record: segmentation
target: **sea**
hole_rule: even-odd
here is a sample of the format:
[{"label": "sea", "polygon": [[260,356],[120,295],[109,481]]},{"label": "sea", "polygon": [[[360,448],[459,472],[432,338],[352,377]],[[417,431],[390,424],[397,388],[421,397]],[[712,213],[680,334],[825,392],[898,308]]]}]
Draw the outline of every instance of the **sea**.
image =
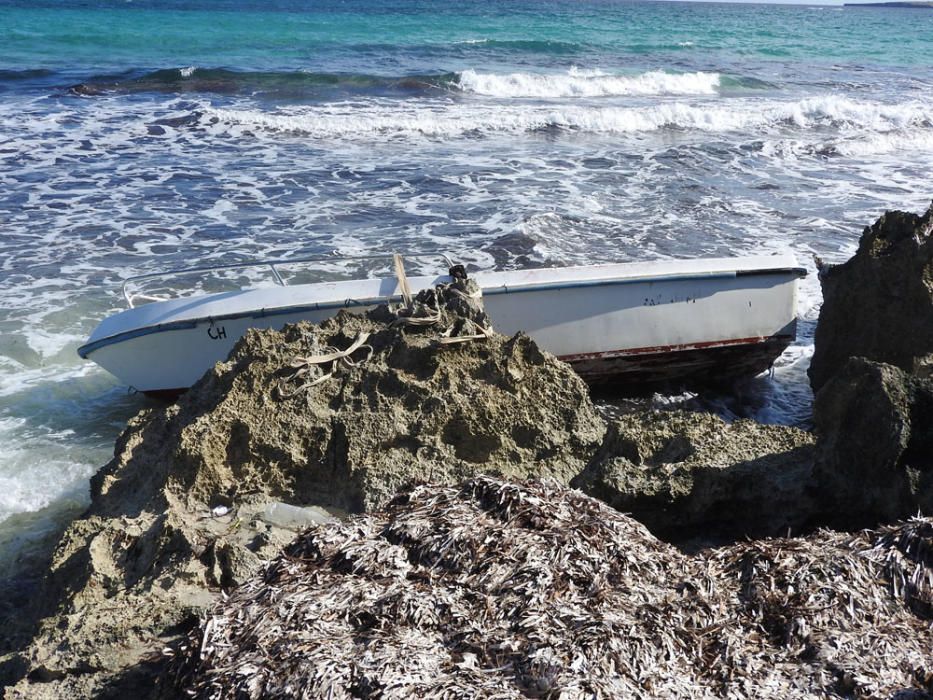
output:
[{"label": "sea", "polygon": [[[748,414],[768,422],[807,426],[812,402],[805,375],[821,298],[812,258],[838,263],[854,253],[861,230],[887,209],[924,210],[933,196],[933,10],[833,6],[559,0],[0,0],[0,570],[22,567],[54,532],[88,505],[88,478],[111,457],[114,441],[128,418],[151,403],[75,353],[99,320],[126,306],[120,287],[125,277],[181,267],[324,255],[443,251],[476,270],[792,251],[812,273],[800,283],[798,339],[758,383]],[[334,276],[377,273],[380,263],[347,260],[304,273]],[[269,284],[262,269],[227,275],[222,283]],[[216,282],[186,277],[185,290],[205,289]]]}]

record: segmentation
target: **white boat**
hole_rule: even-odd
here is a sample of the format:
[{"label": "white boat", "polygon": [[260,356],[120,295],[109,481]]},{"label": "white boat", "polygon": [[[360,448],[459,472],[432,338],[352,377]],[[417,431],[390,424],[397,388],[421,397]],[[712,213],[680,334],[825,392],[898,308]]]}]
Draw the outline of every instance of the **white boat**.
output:
[{"label": "white boat", "polygon": [[[796,280],[807,273],[791,255],[777,255],[614,264],[472,273],[482,289],[484,305],[496,331],[506,335],[525,330],[542,347],[568,362],[588,381],[629,384],[689,380],[713,381],[750,376],[766,370],[796,336]],[[362,311],[387,301],[401,300],[396,277],[287,285],[276,266],[320,259],[261,262],[270,268],[277,285],[162,300],[136,306],[137,301],[152,298],[129,294],[128,287],[146,278],[217,271],[222,267],[179,270],[131,278],[123,286],[128,308],[103,320],[78,352],[136,389],[152,396],[173,397],[188,389],[216,362],[224,360],[248,328],[277,328],[299,321],[319,322],[343,309]],[[408,277],[412,292],[450,281],[449,275]],[[252,263],[223,267],[246,267]]]}]

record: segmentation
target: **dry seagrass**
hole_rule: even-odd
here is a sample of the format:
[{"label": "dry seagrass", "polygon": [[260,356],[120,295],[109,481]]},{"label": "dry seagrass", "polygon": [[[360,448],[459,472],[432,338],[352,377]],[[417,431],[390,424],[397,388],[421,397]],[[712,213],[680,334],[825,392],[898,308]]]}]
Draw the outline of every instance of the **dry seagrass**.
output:
[{"label": "dry seagrass", "polygon": [[656,539],[641,524],[574,490],[539,482],[518,484],[480,476],[455,487],[420,486],[394,500],[385,512],[307,530],[262,572],[223,600],[173,660],[177,683],[197,698],[844,698],[930,698],[933,687],[933,519],[918,518],[899,526],[852,535],[822,531],[808,538],[746,542],[689,556]]}]

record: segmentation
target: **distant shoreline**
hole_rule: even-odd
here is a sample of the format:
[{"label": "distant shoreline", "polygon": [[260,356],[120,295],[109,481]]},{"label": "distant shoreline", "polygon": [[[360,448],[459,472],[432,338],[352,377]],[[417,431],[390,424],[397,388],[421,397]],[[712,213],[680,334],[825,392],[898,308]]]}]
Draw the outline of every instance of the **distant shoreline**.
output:
[{"label": "distant shoreline", "polygon": [[876,7],[899,8],[926,9],[933,9],[933,2],[925,1],[896,1],[894,2],[878,2],[856,3],[844,3],[844,7]]}]

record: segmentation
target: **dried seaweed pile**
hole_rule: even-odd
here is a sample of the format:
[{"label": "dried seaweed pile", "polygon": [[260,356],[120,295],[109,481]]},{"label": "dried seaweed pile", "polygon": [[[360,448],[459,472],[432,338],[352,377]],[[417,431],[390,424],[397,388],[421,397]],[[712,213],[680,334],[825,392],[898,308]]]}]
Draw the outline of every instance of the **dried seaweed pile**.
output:
[{"label": "dried seaweed pile", "polygon": [[[722,631],[718,652],[709,669],[719,678],[723,694],[744,697],[889,697],[912,690],[918,694],[898,695],[899,700],[928,697],[933,688],[933,617],[917,613],[912,598],[889,577],[912,556],[894,552],[898,542],[912,551],[929,549],[933,541],[928,530],[932,520],[918,520],[879,532],[865,531],[856,536],[826,530],[808,538],[762,540],[738,544],[711,552],[704,560],[721,589],[721,604],[728,610],[731,621]],[[933,575],[933,561],[915,561],[926,581]]]},{"label": "dried seaweed pile", "polygon": [[927,619],[933,620],[933,519],[917,517],[902,526],[883,528],[869,554],[884,564],[884,576],[894,597],[899,598],[919,615]]},{"label": "dried seaweed pile", "polygon": [[898,528],[857,537],[825,532],[808,540],[769,540],[738,545],[690,558],[654,538],[642,525],[575,491],[542,483],[518,485],[481,476],[454,487],[423,486],[393,501],[385,514],[359,517],[344,524],[314,528],[296,539],[285,553],[221,604],[175,662],[179,683],[193,696],[205,698],[262,697],[395,698],[412,697],[565,698],[588,697],[834,697],[875,696],[924,697],[933,682],[933,632],[930,615],[915,603],[930,600],[931,521],[917,520]]}]

